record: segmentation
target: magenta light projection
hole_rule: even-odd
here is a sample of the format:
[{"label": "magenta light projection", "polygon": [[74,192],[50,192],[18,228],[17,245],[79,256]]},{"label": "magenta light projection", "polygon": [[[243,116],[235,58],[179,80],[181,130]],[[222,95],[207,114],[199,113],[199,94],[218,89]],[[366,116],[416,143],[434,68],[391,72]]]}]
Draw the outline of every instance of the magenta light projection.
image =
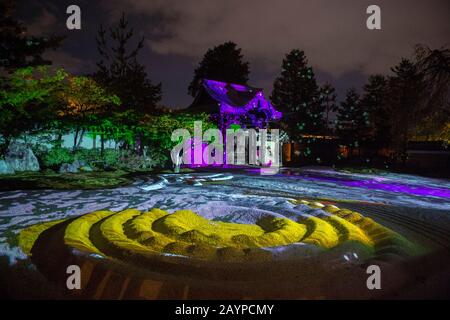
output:
[{"label": "magenta light projection", "polygon": [[292,176],[292,178],[298,178],[309,181],[318,182],[328,182],[343,186],[368,189],[379,191],[386,191],[394,193],[400,193],[418,196],[432,197],[436,197],[450,199],[450,189],[445,187],[440,188],[435,186],[426,186],[418,184],[408,183],[404,183],[378,177],[379,178],[366,178],[364,179],[344,178],[336,176],[330,176],[326,174],[310,174],[312,173],[304,174],[298,173],[288,170],[277,176]]}]

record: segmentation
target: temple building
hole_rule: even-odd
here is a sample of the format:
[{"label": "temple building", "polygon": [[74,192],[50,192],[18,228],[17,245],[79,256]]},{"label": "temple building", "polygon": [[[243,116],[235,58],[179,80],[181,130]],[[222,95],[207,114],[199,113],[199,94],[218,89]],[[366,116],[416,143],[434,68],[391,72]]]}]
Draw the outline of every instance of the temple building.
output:
[{"label": "temple building", "polygon": [[258,128],[260,129],[269,128],[272,121],[281,119],[282,114],[275,109],[270,102],[263,94],[263,89],[248,86],[205,79],[202,82],[202,86],[192,104],[185,110],[192,113],[207,113],[211,115],[211,120],[215,122],[221,130],[225,130],[235,123],[242,128]]},{"label": "temple building", "polygon": [[[218,128],[222,131],[225,138],[225,130],[234,126],[243,130],[246,140],[246,145],[245,152],[249,152],[249,133],[248,129],[255,129],[259,133],[256,133],[256,140],[257,154],[261,155],[261,143],[260,134],[258,129],[278,129],[278,126],[271,126],[271,123],[281,119],[282,113],[276,110],[272,105],[269,100],[265,98],[262,88],[257,88],[249,86],[204,79],[201,87],[193,102],[185,111],[192,113],[205,113],[210,115],[210,119],[217,124]],[[269,130],[267,133],[266,149],[267,148],[266,156],[269,162],[276,159],[277,164],[282,156],[275,157],[274,151],[280,152],[280,148],[274,144],[279,144],[278,134],[275,138]],[[238,157],[238,151],[235,156]],[[248,159],[246,156],[246,163]]]}]

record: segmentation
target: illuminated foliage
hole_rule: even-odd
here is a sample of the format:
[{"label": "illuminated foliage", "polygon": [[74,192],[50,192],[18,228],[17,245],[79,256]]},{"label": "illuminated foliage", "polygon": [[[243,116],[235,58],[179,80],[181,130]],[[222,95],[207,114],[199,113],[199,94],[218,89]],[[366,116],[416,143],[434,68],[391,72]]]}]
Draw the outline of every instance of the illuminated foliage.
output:
[{"label": "illuminated foliage", "polygon": [[85,117],[90,114],[94,115],[98,113],[100,109],[109,104],[120,105],[120,99],[115,95],[107,94],[105,89],[100,86],[91,78],[83,76],[69,78],[69,83],[64,93],[64,97],[66,98],[68,104],[67,108],[63,110],[62,115],[80,116]]},{"label": "illuminated foliage", "polygon": [[115,95],[108,94],[104,88],[91,78],[83,76],[69,77],[67,86],[63,92],[63,96],[66,103],[66,107],[60,111],[59,115],[65,123],[75,130],[74,141],[74,148],[81,144],[84,132],[86,131],[86,127],[99,122],[106,111],[104,110],[111,106],[117,106],[121,104],[120,99]]},{"label": "illuminated foliage", "polygon": [[209,121],[209,115],[204,113],[200,114],[194,114],[184,113],[174,114],[168,113],[163,115],[147,117],[142,123],[146,137],[151,142],[155,145],[157,145],[166,152],[169,152],[176,143],[171,141],[171,135],[174,130],[183,128],[189,130],[193,137],[194,121],[202,121],[202,127],[204,131],[210,128],[216,128],[216,125]]},{"label": "illuminated foliage", "polygon": [[41,67],[28,67],[16,70],[7,80],[3,80],[0,90],[0,116],[2,120],[0,124],[0,132],[5,139],[16,137],[25,132],[31,133],[40,131],[50,127],[57,118],[58,113],[64,105],[62,94],[65,85],[63,81],[67,79],[68,75],[62,68],[52,73],[47,67],[39,66]]}]

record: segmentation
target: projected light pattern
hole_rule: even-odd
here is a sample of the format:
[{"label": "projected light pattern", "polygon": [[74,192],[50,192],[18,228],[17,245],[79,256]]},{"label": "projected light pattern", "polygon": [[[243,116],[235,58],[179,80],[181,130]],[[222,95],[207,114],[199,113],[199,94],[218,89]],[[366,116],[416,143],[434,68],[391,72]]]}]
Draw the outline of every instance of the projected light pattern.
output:
[{"label": "projected light pattern", "polygon": [[373,180],[368,180],[364,181],[352,181],[344,182],[345,185],[352,187],[361,187],[371,189],[379,189],[394,192],[398,192],[416,195],[450,198],[450,190],[448,189],[417,186],[411,186],[399,184],[381,183],[377,182]]},{"label": "projected light pattern", "polygon": [[[450,183],[444,180],[408,175],[388,173],[382,174],[368,174],[346,173],[325,169],[305,170],[272,176],[264,176],[250,173],[243,169],[232,174],[213,173],[167,174],[155,176],[138,177],[135,183],[129,186],[110,189],[94,190],[23,190],[0,192],[0,255],[8,255],[13,262],[16,258],[23,258],[23,254],[18,250],[14,235],[22,229],[32,224],[77,216],[97,210],[107,209],[115,212],[129,208],[144,210],[155,207],[172,212],[176,210],[191,210],[208,219],[225,219],[230,222],[243,223],[255,223],[253,218],[264,214],[295,219],[301,215],[316,215],[316,209],[291,203],[288,198],[296,197],[332,199],[396,206],[395,213],[401,210],[411,218],[450,229],[450,218],[447,213],[450,209],[450,202],[447,196],[450,189]],[[354,183],[356,181],[372,180],[381,184],[408,185],[408,193],[390,191],[386,188],[374,189],[357,186],[364,182]],[[412,192],[410,188],[420,190],[421,195]],[[421,210],[427,210],[424,215]]]},{"label": "projected light pattern", "polygon": [[[275,247],[287,247],[301,243],[321,249],[338,249],[347,242],[358,243],[368,257],[381,252],[404,256],[416,255],[419,248],[405,238],[391,230],[358,213],[331,205],[326,206],[318,202],[311,202],[300,200],[293,203],[308,206],[321,212],[316,216],[299,217],[296,221],[286,218],[263,215],[251,223],[235,223],[209,220],[190,210],[179,210],[173,213],[156,208],[144,212],[134,209],[129,209],[118,212],[113,212],[106,210],[96,211],[73,220],[68,224],[64,221],[59,221],[34,225],[22,231],[19,237],[19,246],[26,254],[30,255],[35,242],[44,231],[57,224],[66,225],[63,239],[64,243],[83,252],[115,257],[129,264],[133,260],[128,253],[132,252],[136,255],[141,255],[141,264],[147,256],[155,257],[165,255],[206,260],[218,260],[222,262],[244,261],[248,262],[273,260],[276,256],[268,248]],[[318,254],[323,250],[315,250]],[[102,239],[100,244],[97,239]]]},{"label": "projected light pattern", "polygon": [[365,188],[367,189],[387,191],[397,193],[401,193],[413,195],[431,197],[450,198],[450,188],[422,185],[410,183],[402,183],[393,179],[379,178],[381,177],[352,179],[348,176],[338,175],[331,176],[320,174],[307,174],[308,170],[306,173],[301,175],[301,179],[313,181],[321,181],[349,187]]}]

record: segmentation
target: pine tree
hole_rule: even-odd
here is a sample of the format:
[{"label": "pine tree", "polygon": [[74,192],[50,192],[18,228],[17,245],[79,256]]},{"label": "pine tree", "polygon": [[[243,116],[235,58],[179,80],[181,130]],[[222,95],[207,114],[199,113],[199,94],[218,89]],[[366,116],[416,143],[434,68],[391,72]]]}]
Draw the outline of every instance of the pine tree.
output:
[{"label": "pine tree", "polygon": [[314,134],[322,131],[324,126],[323,113],[324,109],[319,98],[319,91],[313,70],[308,65],[307,59],[303,51],[294,49],[284,57],[282,64],[282,71],[280,76],[275,80],[271,98],[273,104],[280,110],[284,112],[284,122],[287,127],[288,135],[293,139],[301,140],[302,134]]},{"label": "pine tree", "polygon": [[153,85],[147,74],[145,67],[137,61],[137,57],[141,49],[143,48],[144,38],[141,38],[134,49],[129,50],[130,42],[135,31],[129,25],[123,13],[118,25],[111,27],[109,33],[111,39],[111,43],[108,42],[106,31],[101,26],[98,32],[97,41],[98,49],[101,59],[97,64],[98,70],[94,75],[95,79],[119,97],[122,103],[120,107],[112,110],[123,113],[123,120],[134,123],[146,115],[155,113],[157,104],[161,99],[161,84]]},{"label": "pine tree", "polygon": [[208,49],[203,58],[194,72],[194,77],[188,88],[188,93],[193,96],[197,94],[201,86],[202,79],[209,79],[226,82],[240,84],[247,84],[249,76],[249,63],[243,61],[243,56],[240,49],[234,42],[227,42],[210,49]]},{"label": "pine tree", "polygon": [[336,130],[339,136],[345,144],[349,146],[350,156],[354,148],[359,148],[366,139],[367,137],[367,129],[369,122],[369,113],[362,108],[359,95],[353,87],[346,92],[345,100],[340,103],[337,116],[337,126]]},{"label": "pine tree", "polygon": [[41,56],[45,51],[59,47],[64,37],[57,36],[41,37],[27,35],[26,27],[21,23],[13,18],[12,14],[14,7],[14,2],[10,0],[2,0],[0,3],[0,68],[4,68],[7,72],[12,72],[17,69],[24,67],[50,64],[52,63]]},{"label": "pine tree", "polygon": [[[142,154],[143,148],[142,133],[137,125],[146,116],[153,115],[158,112],[157,104],[161,99],[161,84],[153,85],[149,78],[144,66],[139,63],[137,59],[138,54],[143,47],[144,38],[140,39],[134,49],[129,50],[131,40],[134,34],[134,30],[129,26],[124,14],[122,16],[118,24],[109,29],[109,33],[111,44],[107,39],[106,31],[101,26],[98,32],[97,41],[97,46],[101,59],[97,64],[98,69],[94,76],[97,81],[104,86],[112,93],[118,96],[121,102],[119,106],[111,105],[104,109],[105,113],[103,118],[110,118],[121,125],[126,135],[132,130],[136,136],[135,147],[137,154]],[[103,151],[104,136],[101,135],[102,146],[101,150]],[[129,148],[128,142],[124,144]]]},{"label": "pine tree", "polygon": [[390,122],[392,142],[396,155],[399,160],[406,161],[406,151],[409,138],[414,134],[418,124],[424,120],[420,111],[422,106],[421,100],[422,91],[424,87],[423,78],[416,65],[407,59],[403,59],[398,65],[392,68],[393,75],[388,78],[388,92],[386,105],[388,109]]},{"label": "pine tree", "polygon": [[327,132],[329,132],[329,122],[330,114],[337,111],[338,110],[338,106],[336,100],[337,96],[335,90],[335,89],[330,83],[326,83],[320,90],[320,93],[319,98],[323,106],[325,115],[325,124]]},{"label": "pine tree", "polygon": [[370,138],[376,147],[387,147],[390,140],[390,131],[389,114],[386,109],[387,79],[382,75],[370,75],[368,81],[368,82],[363,89],[364,91],[361,100],[361,105],[363,109],[369,113],[369,118],[368,129],[370,132],[371,137]]}]

